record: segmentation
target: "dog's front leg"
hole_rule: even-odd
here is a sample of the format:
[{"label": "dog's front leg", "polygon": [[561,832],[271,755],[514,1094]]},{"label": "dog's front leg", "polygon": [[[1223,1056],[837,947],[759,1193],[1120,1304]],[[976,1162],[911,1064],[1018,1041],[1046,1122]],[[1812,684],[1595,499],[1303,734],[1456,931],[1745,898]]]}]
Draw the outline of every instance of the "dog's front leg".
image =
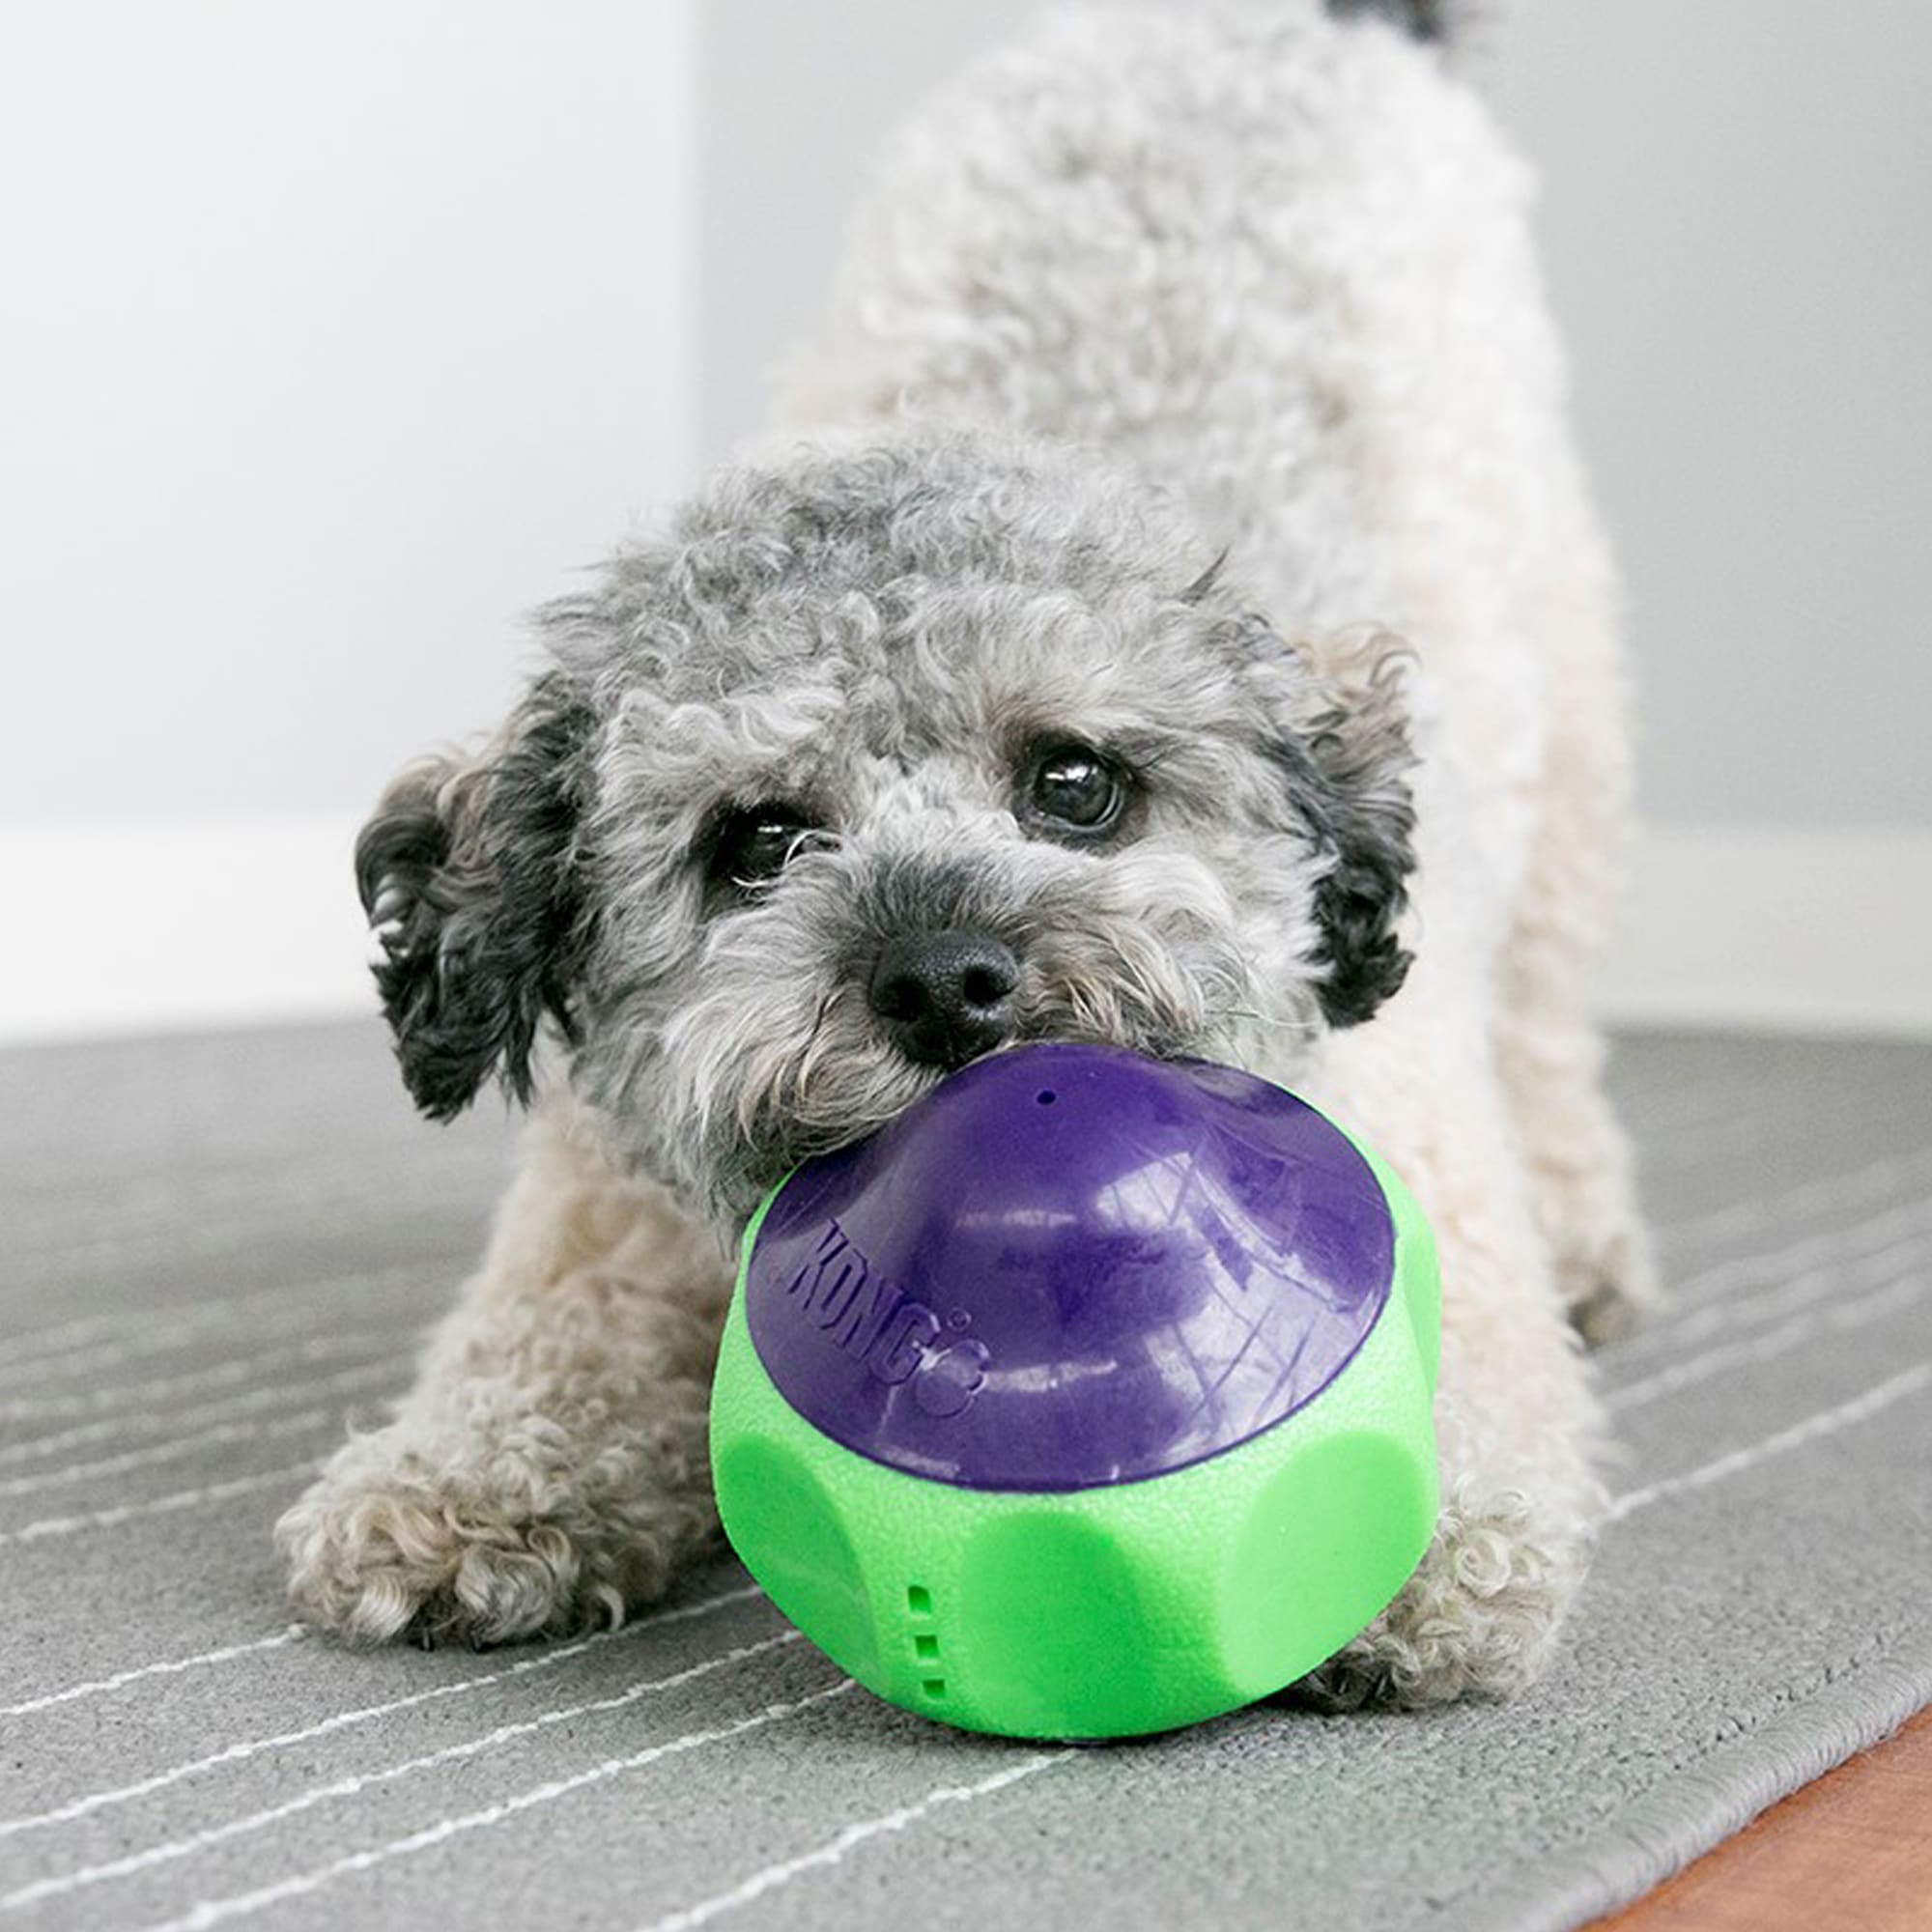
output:
[{"label": "dog's front leg", "polygon": [[[1435,1227],[1443,1285],[1442,1350],[1435,1410],[1442,1498],[1435,1538],[1413,1576],[1383,1615],[1306,1682],[1306,1690],[1327,1706],[1436,1704],[1469,1693],[1508,1693],[1538,1676],[1584,1575],[1603,1494],[1593,1465],[1601,1435],[1601,1413],[1551,1274],[1521,1165],[1507,1128],[1502,1095],[1479,1065],[1429,1066],[1429,1049],[1412,1035],[1408,1046],[1335,1091],[1351,1094],[1353,1115],[1410,1185]],[[1394,1028],[1386,1045],[1403,1046]]]},{"label": "dog's front leg", "polygon": [[730,1278],[714,1239],[658,1189],[619,1179],[556,1110],[537,1122],[525,1169],[503,1205],[486,1261],[434,1338],[415,1384],[387,1427],[351,1437],[277,1527],[295,1604],[313,1623],[354,1638],[491,1643],[612,1622],[654,1600],[717,1533],[706,1452],[707,1395]]}]

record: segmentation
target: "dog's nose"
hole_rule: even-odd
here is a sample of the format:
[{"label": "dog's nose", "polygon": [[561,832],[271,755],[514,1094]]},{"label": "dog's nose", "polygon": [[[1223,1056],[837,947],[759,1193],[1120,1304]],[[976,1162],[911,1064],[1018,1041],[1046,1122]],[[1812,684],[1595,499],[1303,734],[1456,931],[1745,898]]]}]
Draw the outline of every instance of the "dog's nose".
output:
[{"label": "dog's nose", "polygon": [[868,984],[869,1003],[909,1059],[951,1069],[1000,1044],[1012,1032],[1012,996],[1018,982],[1018,963],[1009,948],[987,934],[971,930],[952,929],[905,934],[891,940],[879,954]]}]

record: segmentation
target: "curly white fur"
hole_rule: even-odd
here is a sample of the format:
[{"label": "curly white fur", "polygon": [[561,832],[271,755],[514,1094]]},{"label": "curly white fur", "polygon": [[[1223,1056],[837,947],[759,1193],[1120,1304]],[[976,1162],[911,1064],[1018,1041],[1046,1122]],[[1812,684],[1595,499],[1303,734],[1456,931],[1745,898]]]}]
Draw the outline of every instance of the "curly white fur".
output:
[{"label": "curly white fur", "polygon": [[[325,1626],[372,1639],[409,1629],[488,1641],[610,1618],[651,1601],[716,1531],[705,1475],[704,1391],[727,1274],[695,1209],[739,1211],[782,1162],[887,1120],[931,1083],[877,1041],[843,971],[866,901],[921,868],[1026,954],[1024,1029],[1215,1053],[1293,1084],[1362,1129],[1404,1175],[1435,1225],[1446,1281],[1438,1429],[1445,1499],[1435,1545],[1400,1599],[1310,1685],[1332,1703],[1512,1690],[1541,1669],[1588,1559],[1599,1418],[1572,1322],[1605,1333],[1653,1294],[1624,1142],[1604,1101],[1585,987],[1613,896],[1627,808],[1627,760],[1608,563],[1566,430],[1562,369],[1527,242],[1528,181],[1473,95],[1381,21],[1330,19],[1310,0],[1220,0],[1203,8],[1091,7],[1062,14],[935,99],[906,132],[855,233],[829,325],[794,368],[784,413],[816,446],[729,476],[662,543],[620,556],[603,592],[552,613],[569,707],[551,686],[523,737],[579,747],[532,820],[565,856],[486,846],[493,919],[530,895],[582,940],[541,982],[579,1038],[486,1258],[392,1425],[350,1443],[280,1527],[298,1605]],[[1366,1025],[1321,1024],[1321,841],[1269,814],[1258,738],[1298,728],[1367,816],[1416,807],[1409,982]],[[1157,745],[1163,782],[1140,842],[1103,866],[1019,838],[988,745],[1034,710]],[[836,804],[837,827],[803,842],[780,891],[720,918],[688,861],[707,810],[778,771]],[[443,923],[428,978],[397,941],[399,1030],[448,989],[483,942],[447,918],[462,882],[420,786],[389,801],[388,858],[421,836],[411,898]],[[924,479],[892,515],[892,541],[962,559],[997,525],[1001,568],[906,565],[887,583],[851,559],[834,504],[886,501],[909,465]],[[526,990],[479,1051],[446,1028],[412,1076],[438,1112],[533,1025],[528,959],[495,970]],[[908,414],[1052,440],[894,442]],[[1298,648],[1236,650],[1244,595]],[[569,859],[588,910],[522,884]],[[1089,444],[1169,494],[1147,498],[1067,446]],[[1224,548],[1235,590],[1179,593]],[[876,655],[888,634],[911,641],[889,677]],[[1364,622],[1408,639],[1406,668]]]}]

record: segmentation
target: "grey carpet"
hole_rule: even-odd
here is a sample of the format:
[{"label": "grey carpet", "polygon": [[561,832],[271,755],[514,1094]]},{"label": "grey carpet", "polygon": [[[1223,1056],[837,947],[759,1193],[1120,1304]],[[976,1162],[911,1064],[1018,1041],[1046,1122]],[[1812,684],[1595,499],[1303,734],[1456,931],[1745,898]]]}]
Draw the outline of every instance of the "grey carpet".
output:
[{"label": "grey carpet", "polygon": [[0,1927],[552,1925],[590,1928],[948,1925],[1569,1927],[1625,1899],[1932,1698],[1932,1049],[1653,1037],[1624,1041],[1616,1064],[1679,1299],[1672,1321],[1603,1360],[1631,1456],[1584,1609],[1548,1686],[1512,1706],[1332,1719],[1264,1707],[1155,1743],[1062,1754],[943,1733],[848,1688],[725,1563],[689,1584],[671,1613],[602,1641],[502,1654],[343,1654],[287,1629],[266,1530],[308,1463],[405,1379],[411,1341],[474,1254],[512,1143],[500,1117],[433,1131],[409,1117],[373,1027],[19,1051],[0,1063]]}]

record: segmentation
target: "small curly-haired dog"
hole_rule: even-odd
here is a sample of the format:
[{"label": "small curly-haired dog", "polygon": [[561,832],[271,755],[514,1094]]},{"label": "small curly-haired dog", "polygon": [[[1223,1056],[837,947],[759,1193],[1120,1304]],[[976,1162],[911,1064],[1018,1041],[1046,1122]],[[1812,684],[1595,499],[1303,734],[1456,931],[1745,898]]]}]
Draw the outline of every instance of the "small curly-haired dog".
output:
[{"label": "small curly-haired dog", "polygon": [[1606,557],[1566,429],[1562,370],[1525,234],[1529,183],[1446,52],[1435,5],[1213,0],[1206,6],[1095,5],[1057,15],[931,102],[901,141],[856,232],[826,329],[790,374],[787,440],[715,477],[663,533],[623,549],[591,591],[547,611],[548,661],[494,743],[405,773],[383,801],[357,853],[402,1071],[425,1112],[451,1116],[494,1074],[539,1107],[489,1251],[388,1427],[352,1438],[279,1527],[298,1605],[352,1636],[503,1640],[620,1619],[716,1546],[704,1418],[733,1236],[761,1193],[794,1162],[876,1128],[965,1060],[1019,1040],[1077,1037],[1235,1063],[1310,1094],[1382,1149],[1432,1214],[1445,1276],[1437,1540],[1401,1597],[1314,1682],[1326,1699],[1421,1702],[1522,1685],[1541,1665],[1582,1575],[1600,1493],[1591,1463],[1601,1422],[1577,1340],[1623,1321],[1652,1294],[1625,1145],[1602,1095],[1584,981],[1604,933],[1627,807],[1625,736]]}]

